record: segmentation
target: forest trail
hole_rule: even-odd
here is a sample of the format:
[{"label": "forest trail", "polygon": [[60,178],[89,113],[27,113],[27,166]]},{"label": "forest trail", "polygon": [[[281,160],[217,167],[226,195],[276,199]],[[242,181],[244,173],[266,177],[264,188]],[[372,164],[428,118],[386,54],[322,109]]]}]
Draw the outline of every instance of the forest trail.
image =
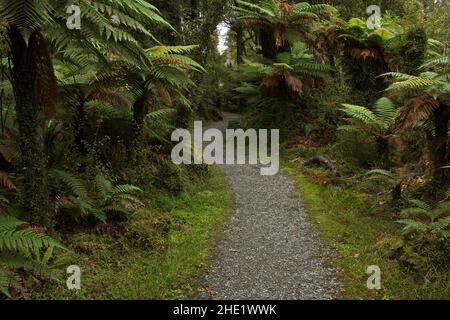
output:
[{"label": "forest trail", "polygon": [[[208,299],[232,299],[243,300],[268,299],[272,300],[285,299],[334,299],[340,287],[331,268],[326,267],[324,262],[330,252],[313,229],[307,213],[303,207],[294,183],[289,177],[282,173],[274,176],[261,176],[259,167],[255,165],[220,165],[236,195],[236,208],[218,248],[217,258],[210,273],[206,277],[207,292],[202,297]],[[223,121],[211,124],[208,128],[226,129],[230,121],[238,120],[240,115],[225,113]]]}]

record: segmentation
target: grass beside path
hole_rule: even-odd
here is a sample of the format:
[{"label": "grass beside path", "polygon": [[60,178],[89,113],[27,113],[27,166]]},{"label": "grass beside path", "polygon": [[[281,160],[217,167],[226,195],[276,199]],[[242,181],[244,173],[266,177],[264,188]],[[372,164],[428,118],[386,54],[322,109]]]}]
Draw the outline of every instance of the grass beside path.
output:
[{"label": "grass beside path", "polygon": [[[302,173],[302,169],[298,164],[289,162],[288,159],[293,159],[293,156],[285,153],[282,166],[284,171],[294,179],[301,194],[302,199],[318,231],[331,247],[335,248],[337,252],[335,259],[329,263],[338,270],[338,277],[342,284],[343,288],[340,299],[448,299],[450,295],[449,289],[450,285],[442,281],[427,282],[419,279],[400,265],[399,261],[392,257],[392,247],[401,237],[401,228],[389,217],[389,213],[380,211],[380,207],[359,190],[346,189],[333,185],[321,186]],[[367,289],[367,266],[376,265],[381,268],[382,288],[380,291]]]},{"label": "grass beside path", "polygon": [[197,298],[202,275],[209,265],[214,252],[216,242],[221,234],[232,207],[233,199],[232,192],[227,183],[226,179],[218,168],[211,167],[209,176],[199,180],[192,190],[177,197],[173,197],[162,194],[153,195],[152,199],[154,206],[148,210],[156,213],[163,212],[171,217],[172,223],[166,250],[159,253],[131,248],[105,237],[91,235],[90,242],[95,248],[92,253],[79,255],[77,264],[82,268],[82,291],[70,291],[66,289],[65,280],[56,285],[48,285],[39,296],[44,299],[168,299]]}]

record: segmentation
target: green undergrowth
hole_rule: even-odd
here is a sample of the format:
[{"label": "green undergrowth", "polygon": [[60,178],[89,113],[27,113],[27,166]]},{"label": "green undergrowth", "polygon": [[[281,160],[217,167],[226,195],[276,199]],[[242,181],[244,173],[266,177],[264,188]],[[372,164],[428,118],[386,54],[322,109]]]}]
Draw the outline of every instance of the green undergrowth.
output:
[{"label": "green undergrowth", "polygon": [[[211,167],[208,175],[198,179],[190,189],[177,197],[158,191],[151,195],[151,205],[135,219],[128,231],[118,239],[94,234],[83,234],[73,235],[71,249],[77,254],[72,261],[82,269],[81,290],[69,291],[66,287],[66,279],[47,284],[38,297],[44,299],[173,299],[198,298],[203,273],[211,263],[216,241],[219,237],[232,207],[232,193],[222,173],[216,167]],[[127,232],[131,233],[130,237],[126,238]]]},{"label": "green undergrowth", "polygon": [[[337,269],[338,277],[343,287],[339,299],[450,299],[450,285],[445,274],[440,278],[433,274],[433,279],[427,279],[427,275],[419,275],[403,265],[396,255],[402,244],[401,227],[396,223],[392,213],[386,210],[386,207],[376,201],[357,187],[347,187],[331,184],[322,185],[315,180],[311,171],[320,169],[304,169],[296,162],[292,162],[301,151],[297,150],[284,151],[282,162],[282,169],[295,180],[305,205],[309,212],[312,220],[318,231],[329,245],[336,250],[336,256],[328,262]],[[382,284],[381,290],[368,290],[367,285],[367,268],[373,265],[379,266],[381,270]]]}]

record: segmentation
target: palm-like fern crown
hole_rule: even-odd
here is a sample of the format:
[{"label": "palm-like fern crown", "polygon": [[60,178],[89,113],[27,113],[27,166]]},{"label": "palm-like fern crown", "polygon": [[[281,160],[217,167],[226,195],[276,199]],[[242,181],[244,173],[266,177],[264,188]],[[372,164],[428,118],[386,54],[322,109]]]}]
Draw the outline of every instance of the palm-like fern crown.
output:
[{"label": "palm-like fern crown", "polygon": [[261,24],[272,25],[277,24],[292,25],[303,25],[319,19],[319,15],[324,14],[331,14],[336,13],[336,9],[330,5],[322,4],[316,4],[312,5],[306,2],[297,3],[292,5],[283,0],[264,0],[256,4],[245,1],[238,0],[235,6],[232,7],[235,13],[235,18],[247,24],[256,26]]},{"label": "palm-like fern crown", "polygon": [[81,8],[81,30],[69,30],[66,25],[68,15],[65,10],[68,6],[73,5],[73,1],[47,0],[0,0],[0,19],[5,21],[7,25],[12,26],[21,31],[25,39],[34,31],[43,32],[53,46],[53,50],[69,60],[86,64],[85,57],[91,55],[104,60],[104,56],[108,52],[121,57],[121,59],[135,64],[141,65],[146,59],[135,38],[135,34],[145,35],[156,40],[149,27],[157,25],[172,28],[161,16],[157,8],[143,0],[101,0],[97,1],[81,0],[76,3]]},{"label": "palm-like fern crown", "polygon": [[182,103],[186,105],[190,105],[189,101],[185,96],[185,92],[188,87],[195,85],[190,78],[191,72],[205,72],[204,68],[191,58],[186,55],[198,46],[191,45],[189,46],[155,46],[144,51],[147,59],[151,63],[144,68],[141,68],[133,64],[123,63],[112,71],[101,76],[99,82],[112,82],[127,85],[130,91],[136,99],[146,95],[150,92],[154,93],[163,100],[165,104],[171,106],[173,98],[177,98]]},{"label": "palm-like fern crown", "polygon": [[449,99],[450,93],[450,56],[445,52],[443,44],[434,40],[430,40],[428,44],[428,52],[429,60],[424,63],[418,70],[422,72],[417,76],[393,72],[384,74],[383,76],[387,76],[393,79],[393,84],[387,89],[388,91],[414,94],[426,92],[436,99],[440,98]]},{"label": "palm-like fern crown", "polygon": [[271,88],[278,87],[283,81],[287,86],[294,94],[301,94],[305,79],[310,78],[327,78],[333,69],[331,66],[316,63],[313,56],[308,50],[304,44],[300,42],[295,42],[292,48],[292,52],[278,54],[274,61],[263,63],[247,62],[243,70],[244,74],[251,78],[262,79],[262,86]]},{"label": "palm-like fern crown", "polygon": [[414,126],[417,122],[428,120],[436,109],[443,103],[450,104],[450,56],[440,54],[432,58],[426,62],[418,69],[423,72],[416,76],[394,72],[387,73],[383,75],[392,78],[393,82],[387,90],[394,94],[398,93],[405,94],[411,98],[402,109],[399,118],[404,128],[409,128]]},{"label": "palm-like fern crown", "polygon": [[383,20],[381,28],[373,29],[368,29],[367,22],[357,18],[353,18],[348,21],[340,20],[342,19],[335,18],[334,20],[337,33],[337,38],[342,40],[348,44],[359,44],[366,47],[373,44],[380,45],[384,44],[404,31],[402,29],[399,25],[392,22]]},{"label": "palm-like fern crown", "polygon": [[341,109],[349,118],[351,125],[341,126],[339,130],[355,130],[362,129],[375,130],[382,134],[388,134],[394,127],[399,111],[390,99],[383,97],[377,101],[372,111],[366,107],[348,104],[343,104],[343,108]]},{"label": "palm-like fern crown", "polygon": [[232,7],[235,20],[241,23],[245,26],[256,31],[269,30],[269,34],[273,37],[274,44],[279,48],[300,40],[304,41],[313,52],[318,60],[323,60],[320,50],[317,46],[317,39],[312,29],[321,27],[324,20],[336,14],[337,10],[333,7],[326,4],[316,4],[312,5],[306,2],[302,2],[290,5],[287,1],[281,0],[263,0],[256,4],[244,1],[237,0],[236,5]]}]

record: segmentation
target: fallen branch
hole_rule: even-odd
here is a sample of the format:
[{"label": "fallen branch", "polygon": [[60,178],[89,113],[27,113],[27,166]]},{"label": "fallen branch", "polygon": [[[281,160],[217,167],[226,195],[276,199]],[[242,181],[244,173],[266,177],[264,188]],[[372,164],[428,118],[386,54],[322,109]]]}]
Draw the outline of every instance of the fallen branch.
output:
[{"label": "fallen branch", "polygon": [[316,156],[304,162],[304,165],[307,166],[313,164],[320,165],[324,167],[329,169],[332,173],[335,179],[340,177],[341,176],[339,171],[336,165],[335,165],[330,161],[325,158],[320,156]]}]

